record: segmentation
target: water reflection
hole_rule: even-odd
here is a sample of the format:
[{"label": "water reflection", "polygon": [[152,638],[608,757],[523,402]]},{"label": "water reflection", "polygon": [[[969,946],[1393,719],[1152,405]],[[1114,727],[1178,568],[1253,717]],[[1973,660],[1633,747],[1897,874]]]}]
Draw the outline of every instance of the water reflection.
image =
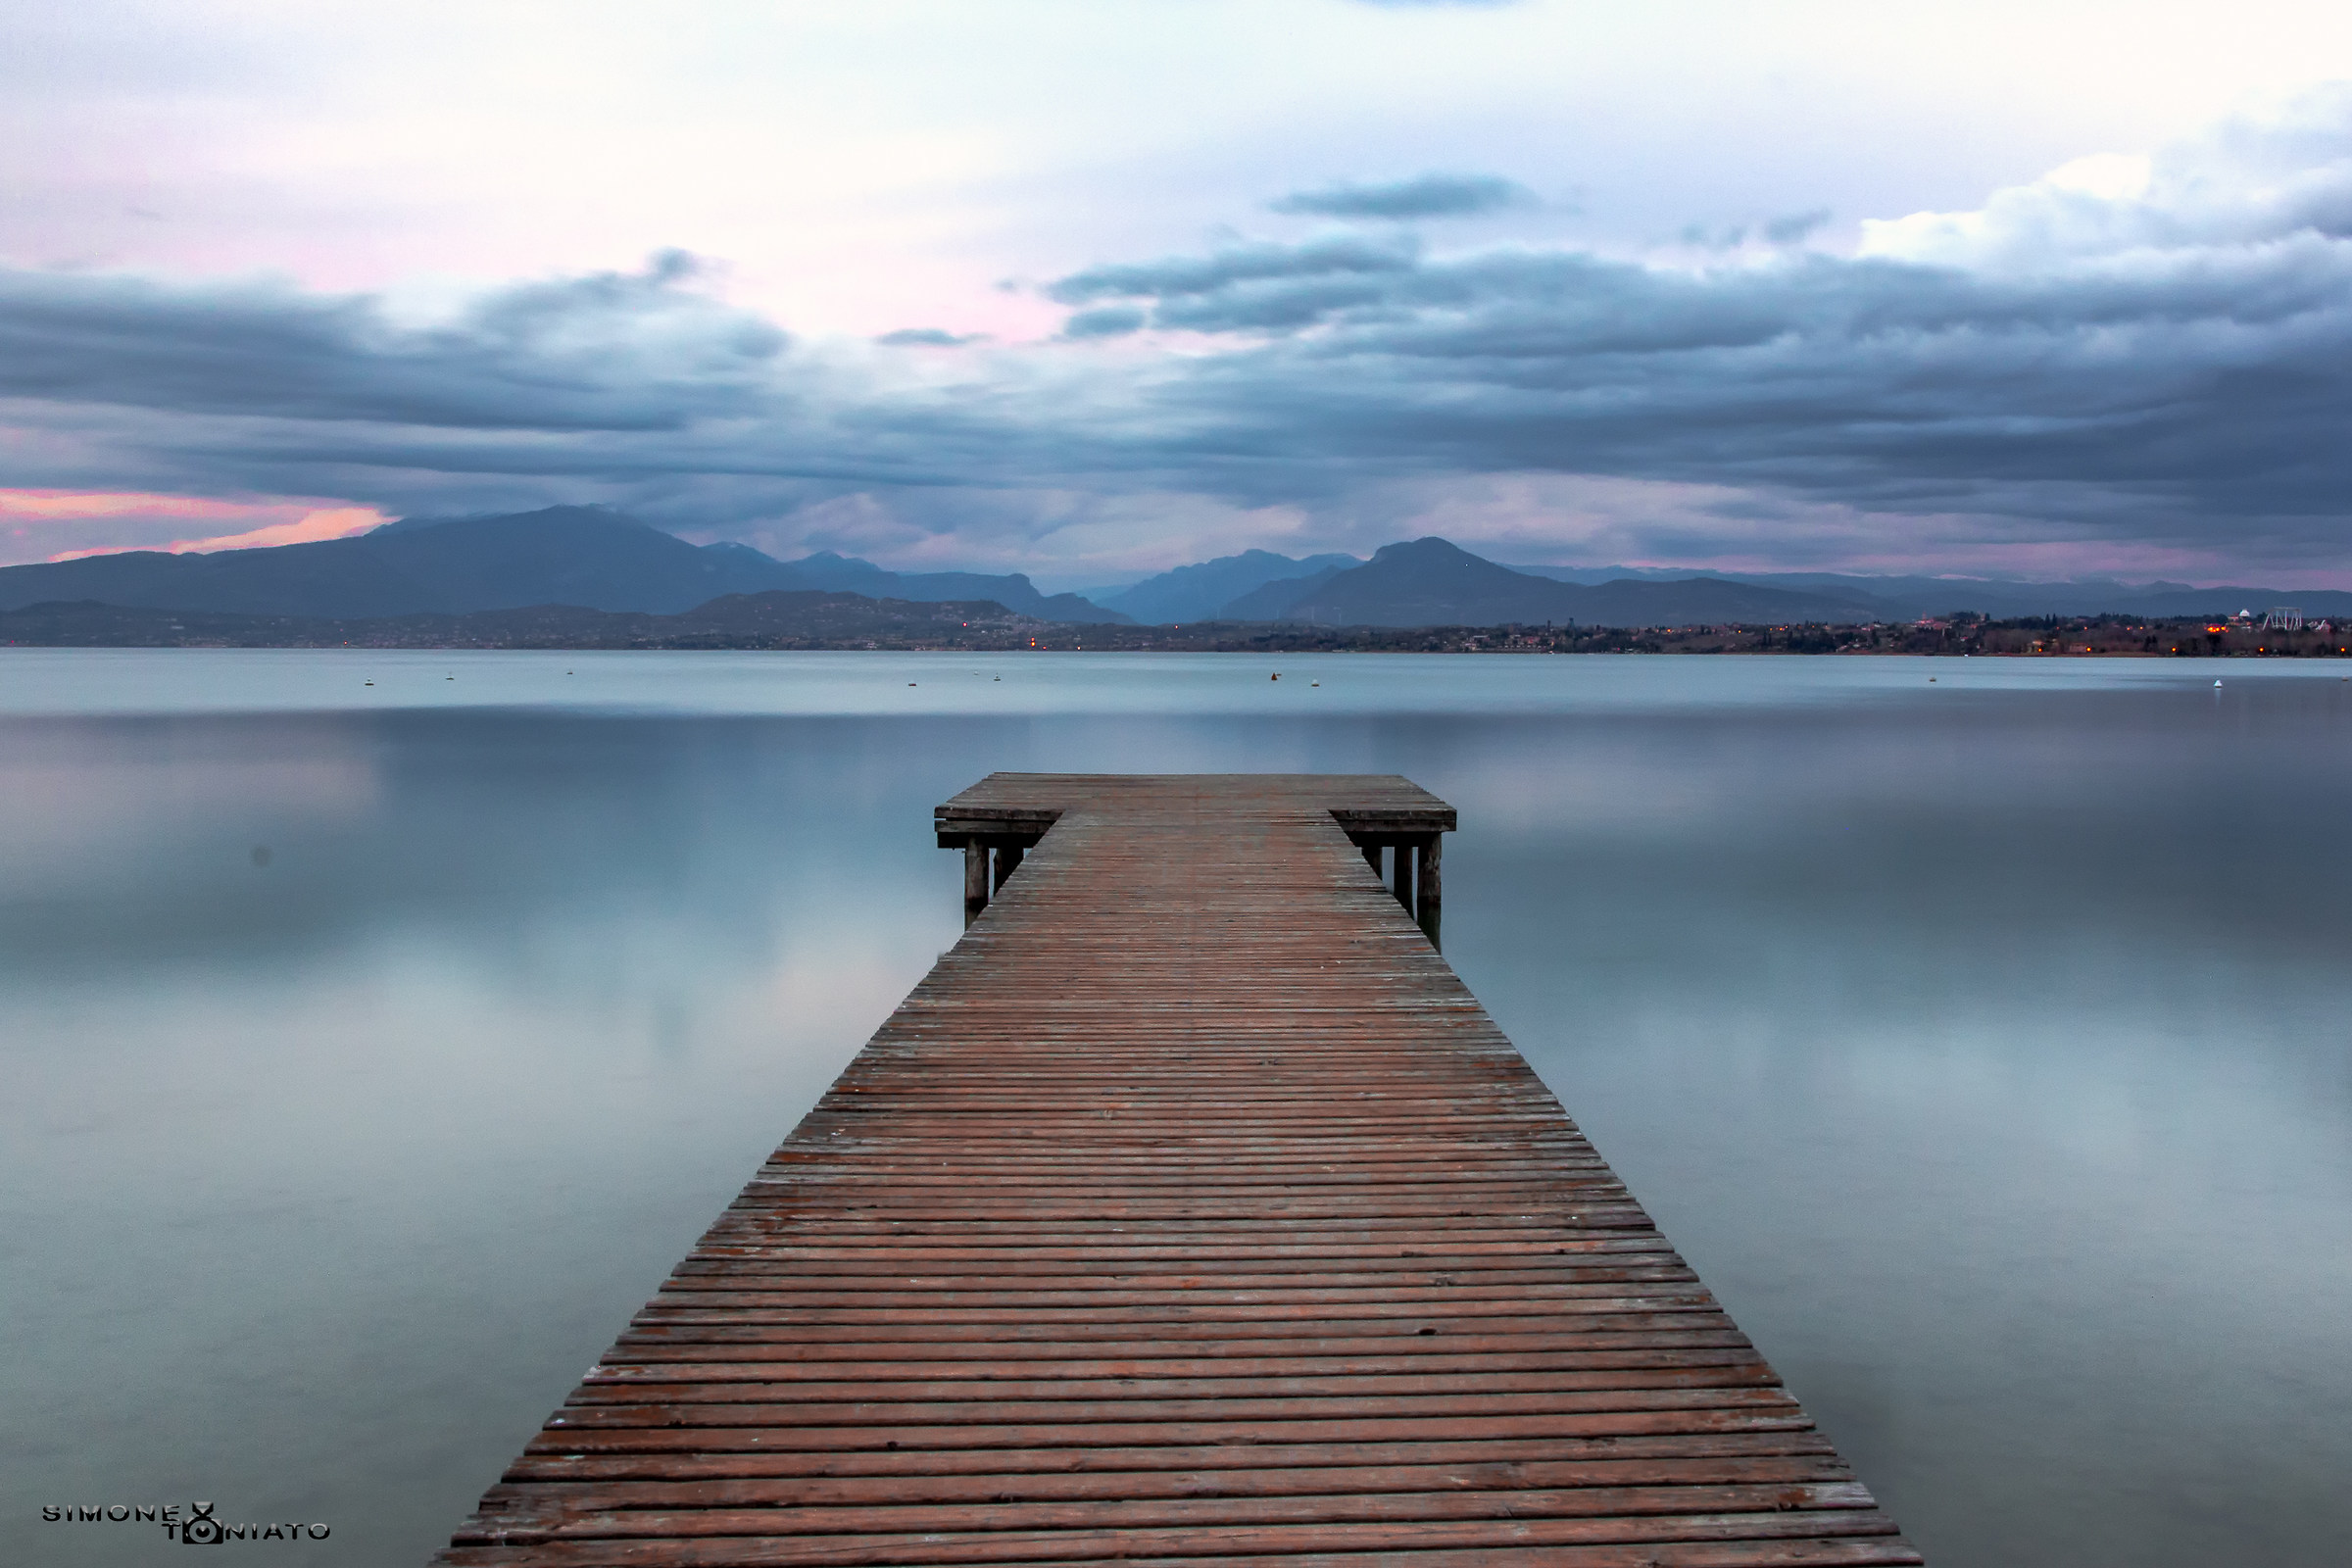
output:
[{"label": "water reflection", "polygon": [[[2339,1409],[2352,1386],[2352,1068],[2344,1047],[2349,688],[2303,670],[2211,679],[2151,664],[2027,678],[2008,665],[1931,692],[1906,662],[1335,661],[1321,673],[1347,710],[1275,709],[1216,661],[1070,662],[1067,687],[1027,660],[996,711],[889,711],[878,662],[622,662],[564,709],[520,699],[561,676],[528,662],[459,666],[490,703],[362,710],[330,695],[341,665],[145,656],[63,666],[69,679],[1,689],[0,847],[0,1063],[6,1066],[1,1309],[16,1333],[0,1404],[11,1518],[50,1501],[220,1497],[235,1515],[330,1520],[312,1561],[407,1564],[426,1552],[957,927],[957,866],[927,836],[928,807],[989,768],[1403,770],[1462,808],[1448,856],[1448,956],[1938,1564],[2333,1562],[2352,1515]],[[151,1526],[40,1527],[42,1562],[145,1563],[168,1545]],[[176,681],[203,698],[158,715],[128,700]]]},{"label": "water reflection", "polygon": [[1563,895],[1544,916],[1483,888],[1448,900],[1455,962],[1937,1562],[2327,1562],[2351,1512],[2333,1486],[2352,1450],[2319,1416],[2352,1389],[2352,1339],[2338,1305],[2352,1280],[2352,1099],[2344,1039],[2345,727],[2333,695],[2305,690],[2221,716],[2110,694],[2005,700],[1983,707],[1589,727],[1553,759],[1581,781],[1670,779],[1672,819],[1590,790],[1584,810],[1513,836],[1508,870],[1453,862],[1453,888],[1548,882]]}]

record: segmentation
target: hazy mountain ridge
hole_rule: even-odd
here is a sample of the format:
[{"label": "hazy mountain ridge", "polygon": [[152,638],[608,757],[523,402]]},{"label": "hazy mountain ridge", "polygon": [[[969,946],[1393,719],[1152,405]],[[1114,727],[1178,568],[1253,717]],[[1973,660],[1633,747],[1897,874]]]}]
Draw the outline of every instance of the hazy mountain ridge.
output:
[{"label": "hazy mountain ridge", "polygon": [[1215,618],[1272,618],[1233,614],[1233,603],[1279,581],[1321,580],[1337,571],[1363,564],[1361,558],[1337,553],[1298,559],[1254,549],[1163,572],[1095,602],[1122,612],[1147,624],[1168,624]]},{"label": "hazy mountain ridge", "polygon": [[1399,625],[1564,621],[1612,626],[1803,622],[1847,623],[1907,620],[1965,612],[2002,617],[2113,613],[2153,617],[2228,614],[2292,605],[2309,616],[2352,617],[2352,593],[2232,585],[2205,588],[2162,581],[2135,585],[2103,578],[2041,582],[1911,576],[1866,577],[1833,573],[1701,573],[1664,568],[1508,566],[1480,558],[1440,539],[1384,548],[1366,567],[1264,586],[1223,608],[1224,618]]},{"label": "hazy mountain ridge", "polygon": [[740,543],[700,548],[626,515],[597,508],[561,507],[501,516],[403,519],[348,539],[205,554],[135,552],[0,568],[0,611],[74,600],[178,612],[346,618],[466,613],[560,604],[614,612],[682,613],[722,595],[785,591],[849,591],[910,602],[992,601],[1037,618],[1102,623],[1127,619],[1070,595],[1042,595],[1024,574],[939,573],[906,576],[833,555],[786,564]]},{"label": "hazy mountain ridge", "polygon": [[597,508],[562,507],[493,517],[405,518],[349,539],[206,554],[137,552],[0,568],[0,611],[76,600],[181,612],[348,619],[476,612],[560,605],[614,613],[681,614],[723,595],[785,592],[852,593],[875,601],[995,604],[1013,613],[1065,624],[1187,624],[1209,620],[1393,627],[1564,623],[1603,626],[1890,622],[1966,611],[2000,617],[2053,614],[2209,615],[2293,605],[2309,615],[2352,619],[2352,592],[2082,580],[2055,582],[1804,573],[1691,573],[1651,568],[1508,567],[1433,537],[1383,547],[1369,563],[1340,554],[1296,559],[1256,550],[1173,569],[1119,590],[1107,607],[1071,593],[1044,594],[1025,573],[900,572],[825,551],[788,563],[735,541],[698,547],[623,514]]},{"label": "hazy mountain ridge", "polygon": [[[1015,612],[1054,621],[1098,623],[1128,623],[1132,617],[1071,594],[1045,595],[1023,573],[997,575],[956,571],[922,573],[898,573],[859,559],[822,551],[787,564],[761,554],[760,558],[792,573],[795,587],[855,593],[877,599],[890,598],[913,602],[993,601]],[[747,546],[732,545],[731,549],[760,555]]]},{"label": "hazy mountain ridge", "polygon": [[1344,571],[1354,569],[1353,565],[1334,564],[1307,575],[1268,582],[1223,606],[1218,612],[1220,618],[1248,621],[1284,619],[1290,607],[1300,602]]},{"label": "hazy mountain ridge", "polygon": [[[1700,577],[1662,582],[1624,580],[1590,586],[1515,571],[1433,536],[1381,548],[1367,564],[1331,574],[1265,618],[1338,625],[1409,626],[1578,623],[1595,625],[1664,625],[1692,623],[1815,621],[1870,618],[1850,601]],[[1244,600],[1227,611],[1247,614],[1260,606]]]}]

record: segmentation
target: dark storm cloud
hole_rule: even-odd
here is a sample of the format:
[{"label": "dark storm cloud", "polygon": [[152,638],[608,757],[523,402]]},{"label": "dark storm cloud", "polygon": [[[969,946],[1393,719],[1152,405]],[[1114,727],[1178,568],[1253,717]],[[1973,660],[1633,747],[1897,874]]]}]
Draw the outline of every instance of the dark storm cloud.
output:
[{"label": "dark storm cloud", "polygon": [[322,296],[276,283],[186,285],[126,277],[0,270],[0,437],[12,455],[7,483],[33,488],[132,488],[204,495],[280,494],[343,497],[400,511],[477,510],[560,501],[620,500],[681,522],[718,522],[860,488],[962,485],[996,465],[1047,462],[1031,433],[981,418],[950,397],[894,397],[799,353],[773,322],[710,298],[693,258],[665,253],[639,270],[522,284],[483,294],[450,318],[417,325],[372,296]]},{"label": "dark storm cloud", "polygon": [[1104,266],[1076,273],[1051,284],[1046,293],[1058,303],[1076,306],[1106,298],[1208,296],[1298,279],[1320,279],[1339,274],[1403,273],[1410,270],[1419,257],[1419,247],[1406,240],[1385,241],[1345,234],[1293,246],[1260,244],[1233,248],[1202,258],[1174,258],[1151,263]]},{"label": "dark storm cloud", "polygon": [[[796,348],[768,322],[709,297],[689,261],[506,289],[434,325],[405,325],[377,302],[257,285],[198,287],[62,273],[0,272],[0,396],[7,397],[14,482],[345,496],[397,508],[608,498],[668,521],[714,526],[843,493],[1188,492],[1247,505],[1337,505],[1371,482],[1531,471],[1697,482],[1886,514],[1992,516],[2013,540],[2108,538],[2343,556],[2352,454],[2352,113],[2285,137],[2232,132],[2158,164],[2140,189],[2101,195],[2059,181],[2002,193],[1980,212],[1882,226],[1859,257],[1750,247],[1693,269],[1537,247],[1435,254],[1400,236],[1345,235],[1087,268],[1046,291],[1072,312],[1057,342],[932,357],[916,379],[901,355]],[[1020,535],[1011,502],[969,508],[976,549]]]},{"label": "dark storm cloud", "polygon": [[[1746,485],[1892,512],[1987,512],[2193,536],[2324,539],[2338,553],[2352,483],[2352,138],[2339,133],[2290,168],[2235,148],[2156,171],[2146,191],[2100,197],[2060,183],[2008,193],[1984,213],[1888,227],[1878,254],[1851,258],[1752,251],[1704,270],[1681,270],[1555,250],[1500,250],[1446,257],[1389,251],[1372,267],[1322,242],[1091,270],[1062,286],[1102,309],[1142,312],[1138,329],[1209,334],[1234,344],[1156,388],[1172,442],[1197,441],[1204,466],[1250,452],[1350,463],[1360,471],[1562,471]],[[1807,215],[1773,225],[1785,241],[1816,220]]]},{"label": "dark storm cloud", "polygon": [[1102,338],[1132,334],[1144,326],[1148,318],[1144,311],[1130,307],[1109,307],[1079,312],[1067,318],[1062,331],[1062,337],[1072,340]]},{"label": "dark storm cloud", "polygon": [[1072,339],[1128,334],[1147,324],[1185,330],[1283,329],[1306,324],[1329,311],[1381,298],[1390,285],[1382,280],[1410,274],[1416,268],[1419,247],[1405,240],[1381,241],[1339,235],[1293,246],[1263,244],[1233,248],[1207,257],[1098,268],[1061,279],[1047,289],[1050,299],[1077,306],[1103,300],[1150,299],[1156,303],[1149,313],[1132,305],[1102,306],[1073,315],[1064,330]]},{"label": "dark storm cloud", "polygon": [[1295,192],[1268,204],[1272,212],[1295,215],[1403,220],[1476,216],[1533,204],[1533,195],[1523,187],[1499,176],[1428,173],[1408,179],[1381,184],[1341,184],[1318,190]]},{"label": "dark storm cloud", "polygon": [[769,322],[720,306],[691,291],[698,265],[683,253],[667,253],[637,273],[609,273],[513,286],[481,297],[454,322],[403,328],[370,297],[320,297],[268,282],[175,288],[140,279],[0,270],[0,397],[330,421],[354,420],[481,430],[677,429],[693,418],[756,412],[787,336]]}]

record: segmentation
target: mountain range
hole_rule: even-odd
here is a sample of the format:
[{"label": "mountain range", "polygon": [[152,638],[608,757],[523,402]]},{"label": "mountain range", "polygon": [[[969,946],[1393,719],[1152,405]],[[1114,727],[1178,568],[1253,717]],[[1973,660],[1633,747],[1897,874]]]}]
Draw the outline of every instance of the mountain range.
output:
[{"label": "mountain range", "polygon": [[[1898,621],[1967,612],[1997,618],[2112,613],[2154,618],[2222,614],[2292,604],[2311,616],[2352,617],[2352,593],[2241,585],[2132,584],[2104,578],[2041,581],[1918,576],[1717,572],[1619,566],[1502,565],[1432,538],[1387,547],[1369,563],[1342,555],[1297,560],[1256,551],[1168,572],[1133,585],[1089,591],[1089,597],[1151,621],[1227,619],[1398,625],[1557,621],[1605,626],[1744,623]],[[1219,604],[1194,589],[1251,580],[1250,589]],[[1562,595],[1547,591],[1542,582],[1594,591]]]},{"label": "mountain range", "polygon": [[1255,616],[1337,625],[1405,626],[1573,623],[1592,625],[1661,625],[1737,622],[1850,621],[1869,618],[1851,601],[1821,595],[1756,587],[1705,576],[1667,581],[1619,580],[1592,586],[1566,582],[1511,569],[1469,553],[1439,537],[1384,546],[1365,564],[1304,579],[1307,586],[1274,614]]},{"label": "mountain range", "polygon": [[1996,616],[2114,612],[2154,617],[2226,613],[2291,603],[2310,614],[2352,618],[2352,593],[2104,581],[2039,583],[1924,577],[1863,577],[1825,573],[1701,574],[1620,567],[1505,566],[1434,537],[1384,546],[1368,561],[1343,554],[1295,558],[1258,550],[1184,566],[1118,588],[1046,595],[1024,573],[901,572],[827,552],[786,562],[737,542],[699,546],[604,508],[560,507],[494,517],[403,519],[345,540],[200,554],[133,552],[0,568],[0,612],[64,601],[186,612],[353,618],[469,613],[561,605],[612,612],[678,614],[722,596],[808,591],[920,603],[992,603],[1031,619],[1080,624],[1189,623],[1220,620],[1387,627],[1561,623],[1613,626],[1896,621],[1965,610]]},{"label": "mountain range", "polygon": [[[1336,553],[1298,559],[1255,549],[1205,563],[1178,567],[1132,585],[1106,590],[1085,590],[1085,597],[1148,624],[1173,624],[1213,619],[1278,619],[1280,610],[1298,595],[1308,580],[1318,583],[1341,570],[1364,564],[1360,558]],[[1250,613],[1258,598],[1273,595],[1271,612]]]},{"label": "mountain range", "polygon": [[868,563],[824,553],[788,564],[736,542],[699,547],[624,515],[598,508],[562,507],[510,515],[454,519],[411,518],[341,540],[201,554],[131,552],[0,568],[0,611],[71,601],[188,612],[354,618],[480,612],[560,604],[612,612],[678,613],[723,595],[785,591],[847,592],[917,602],[990,601],[1038,619],[1097,623],[1130,620],[1070,594],[1042,595],[1025,574],[894,573]]}]

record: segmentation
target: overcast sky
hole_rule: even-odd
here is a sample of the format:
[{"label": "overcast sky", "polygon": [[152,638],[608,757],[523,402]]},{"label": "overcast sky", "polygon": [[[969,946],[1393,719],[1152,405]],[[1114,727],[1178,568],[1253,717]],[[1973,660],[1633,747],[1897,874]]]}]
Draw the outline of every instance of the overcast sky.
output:
[{"label": "overcast sky", "polygon": [[1371,4],[1356,0],[859,0],[835,4],[15,0],[0,30],[0,561],[104,549],[334,537],[385,516],[604,501],[699,540],[739,537],[785,556],[829,547],[896,565],[1027,569],[1049,586],[1093,585],[1252,546],[1304,554],[1436,532],[1512,562],[2352,583],[2352,6],[2292,3],[1672,3]]}]

